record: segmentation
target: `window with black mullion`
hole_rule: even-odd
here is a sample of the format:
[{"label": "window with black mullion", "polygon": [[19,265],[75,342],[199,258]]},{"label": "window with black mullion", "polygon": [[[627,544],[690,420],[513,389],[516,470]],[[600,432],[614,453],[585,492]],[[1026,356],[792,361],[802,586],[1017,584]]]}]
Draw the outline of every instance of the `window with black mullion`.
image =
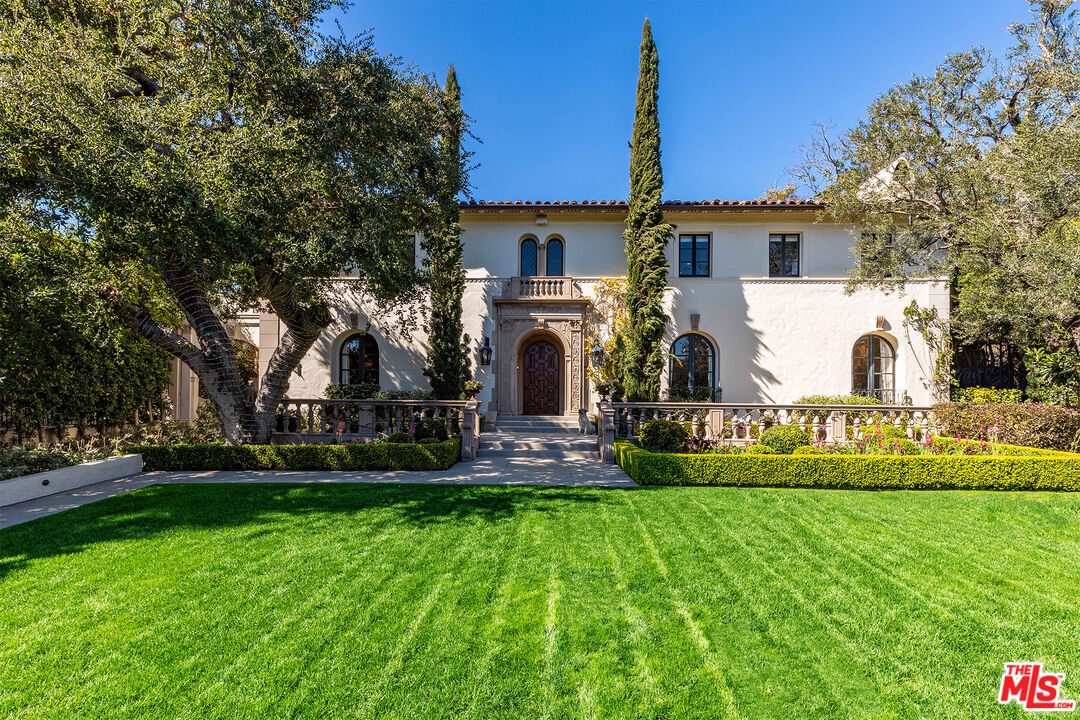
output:
[{"label": "window with black mullion", "polygon": [[710,277],[710,236],[706,234],[680,234],[679,239],[679,277]]},{"label": "window with black mullion", "polygon": [[799,234],[771,234],[769,238],[769,277],[799,277]]}]

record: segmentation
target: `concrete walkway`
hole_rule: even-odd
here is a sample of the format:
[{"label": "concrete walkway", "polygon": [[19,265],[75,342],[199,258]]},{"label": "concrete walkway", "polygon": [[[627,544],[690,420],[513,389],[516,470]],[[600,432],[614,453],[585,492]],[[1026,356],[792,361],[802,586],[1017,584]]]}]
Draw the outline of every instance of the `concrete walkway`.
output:
[{"label": "concrete walkway", "polygon": [[484,485],[533,485],[611,487],[638,487],[617,465],[609,465],[593,459],[559,457],[553,458],[525,450],[521,454],[479,458],[471,463],[459,463],[448,471],[331,471],[219,471],[151,472],[99,483],[68,492],[60,493],[0,508],[0,529],[157,484],[234,483],[386,483]]}]

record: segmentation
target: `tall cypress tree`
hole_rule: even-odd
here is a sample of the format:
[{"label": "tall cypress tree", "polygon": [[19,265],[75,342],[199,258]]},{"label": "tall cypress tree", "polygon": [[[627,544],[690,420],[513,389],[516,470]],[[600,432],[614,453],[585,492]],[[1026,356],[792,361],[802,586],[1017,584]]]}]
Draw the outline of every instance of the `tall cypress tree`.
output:
[{"label": "tall cypress tree", "polygon": [[452,64],[448,70],[445,88],[445,128],[438,141],[442,175],[438,200],[439,218],[426,240],[427,266],[431,276],[431,310],[426,327],[430,345],[424,372],[437,399],[457,399],[463,392],[463,384],[471,375],[470,339],[462,330],[462,301],[464,289],[464,279],[458,197],[463,185],[464,159],[461,148],[464,122],[455,70]]},{"label": "tall cypress tree", "polygon": [[654,401],[658,399],[664,356],[662,342],[668,318],[664,312],[663,303],[668,271],[666,247],[673,234],[673,226],[663,222],[662,203],[663,182],[658,111],[658,53],[652,37],[650,21],[646,18],[643,26],[634,124],[630,149],[630,195],[625,238],[628,269],[626,300],[628,312],[626,365],[625,370],[627,399],[631,401]]}]

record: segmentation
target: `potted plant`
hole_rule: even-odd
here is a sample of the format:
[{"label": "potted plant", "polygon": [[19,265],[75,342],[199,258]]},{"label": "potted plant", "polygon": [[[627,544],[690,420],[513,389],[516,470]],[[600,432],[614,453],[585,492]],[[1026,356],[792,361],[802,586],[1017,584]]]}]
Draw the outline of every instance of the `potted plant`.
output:
[{"label": "potted plant", "polygon": [[614,390],[614,384],[610,382],[601,382],[596,385],[596,391],[600,396],[602,401],[607,401],[608,397]]},{"label": "potted plant", "polygon": [[464,384],[464,391],[467,399],[474,400],[477,396],[484,386],[482,382],[475,380],[467,380]]}]

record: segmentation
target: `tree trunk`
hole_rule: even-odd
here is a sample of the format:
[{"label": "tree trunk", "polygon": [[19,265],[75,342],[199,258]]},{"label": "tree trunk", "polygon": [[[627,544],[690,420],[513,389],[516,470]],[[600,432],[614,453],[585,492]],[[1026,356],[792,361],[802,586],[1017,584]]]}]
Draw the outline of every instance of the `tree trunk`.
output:
[{"label": "tree trunk", "polygon": [[228,444],[256,443],[265,444],[270,441],[279,402],[287,390],[292,372],[330,322],[329,310],[323,305],[300,305],[293,296],[295,285],[282,279],[271,269],[262,269],[259,273],[264,296],[287,328],[269,362],[257,396],[253,396],[250,386],[243,378],[233,342],[225,325],[214,312],[206,292],[197,284],[195,274],[185,262],[173,259],[161,263],[161,275],[198,338],[198,347],[174,331],[160,327],[145,308],[127,303],[114,288],[103,288],[103,294],[124,315],[135,332],[183,361],[198,377],[222,426]]}]

